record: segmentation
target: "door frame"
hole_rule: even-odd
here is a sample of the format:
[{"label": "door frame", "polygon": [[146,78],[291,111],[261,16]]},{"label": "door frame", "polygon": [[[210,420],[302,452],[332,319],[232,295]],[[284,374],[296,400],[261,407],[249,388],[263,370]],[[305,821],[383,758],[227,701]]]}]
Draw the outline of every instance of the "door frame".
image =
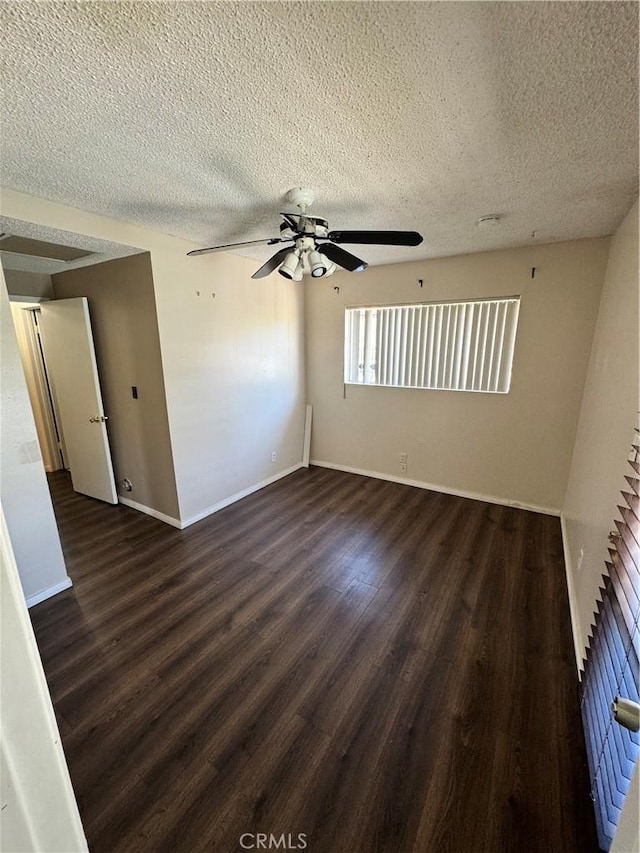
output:
[{"label": "door frame", "polygon": [[[33,411],[45,469],[48,472],[67,468],[66,461],[67,456],[65,448],[61,421],[56,409],[54,392],[44,359],[38,326],[37,315],[40,311],[40,303],[51,301],[45,298],[35,297],[26,297],[9,295],[20,355],[25,369],[31,407]],[[14,307],[21,309],[21,313],[14,311]]]}]

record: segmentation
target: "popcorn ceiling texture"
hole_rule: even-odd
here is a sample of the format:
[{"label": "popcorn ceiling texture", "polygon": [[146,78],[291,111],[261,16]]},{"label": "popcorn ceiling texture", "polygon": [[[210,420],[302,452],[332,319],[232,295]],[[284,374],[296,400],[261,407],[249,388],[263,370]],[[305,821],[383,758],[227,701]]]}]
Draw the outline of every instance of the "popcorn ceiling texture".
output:
[{"label": "popcorn ceiling texture", "polygon": [[[275,235],[284,193],[294,185],[311,186],[318,196],[311,211],[328,217],[331,228],[395,228],[421,230],[426,241],[416,249],[362,247],[358,253],[374,264],[612,233],[637,193],[637,3],[268,2],[0,3],[4,62],[2,183],[15,189],[146,226],[205,245]],[[489,212],[503,216],[500,228],[477,229],[477,217]],[[273,250],[267,247],[246,254],[263,259]]]}]

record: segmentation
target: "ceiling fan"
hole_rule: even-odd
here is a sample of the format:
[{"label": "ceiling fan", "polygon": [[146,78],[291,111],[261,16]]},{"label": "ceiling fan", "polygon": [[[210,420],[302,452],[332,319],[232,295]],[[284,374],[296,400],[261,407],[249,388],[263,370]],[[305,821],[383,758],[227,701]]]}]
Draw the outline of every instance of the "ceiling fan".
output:
[{"label": "ceiling fan", "polygon": [[339,246],[340,243],[404,246],[418,246],[424,238],[416,231],[381,231],[371,230],[329,231],[327,220],[306,213],[307,208],[314,200],[314,192],[306,188],[294,188],[287,193],[286,200],[298,208],[298,213],[281,213],[283,220],[279,227],[280,234],[276,237],[254,240],[199,249],[188,252],[188,257],[262,244],[273,245],[282,243],[293,244],[280,249],[252,275],[253,279],[265,277],[278,268],[278,272],[287,279],[300,281],[306,272],[315,278],[331,275],[338,266],[353,272],[366,270],[367,263]]}]

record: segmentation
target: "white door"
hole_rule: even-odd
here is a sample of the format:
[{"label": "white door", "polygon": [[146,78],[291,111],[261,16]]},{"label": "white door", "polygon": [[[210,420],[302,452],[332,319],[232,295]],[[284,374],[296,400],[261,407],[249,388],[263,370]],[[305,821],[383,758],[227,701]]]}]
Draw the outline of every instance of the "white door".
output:
[{"label": "white door", "polygon": [[52,387],[62,428],[73,487],[76,491],[110,503],[117,503],[117,497],[97,368],[87,300],[85,297],[58,300],[41,304],[40,329],[46,367]]}]

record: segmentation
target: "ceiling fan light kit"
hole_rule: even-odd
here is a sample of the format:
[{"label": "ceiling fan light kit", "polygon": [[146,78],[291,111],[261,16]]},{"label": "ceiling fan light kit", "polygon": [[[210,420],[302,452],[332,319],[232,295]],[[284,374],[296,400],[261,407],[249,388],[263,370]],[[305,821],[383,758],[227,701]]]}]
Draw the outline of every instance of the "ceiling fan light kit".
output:
[{"label": "ceiling fan light kit", "polygon": [[285,258],[279,269],[279,273],[285,278],[298,281],[302,279],[303,269],[302,262],[300,258],[300,251],[297,249],[288,253]]},{"label": "ceiling fan light kit", "polygon": [[281,213],[283,220],[280,225],[278,237],[222,245],[190,251],[187,256],[195,256],[261,244],[272,245],[280,243],[292,243],[293,245],[279,250],[251,276],[255,279],[265,277],[277,269],[282,276],[290,280],[301,281],[305,272],[316,278],[332,275],[338,266],[352,272],[364,271],[368,266],[366,262],[340,247],[338,243],[357,243],[371,245],[417,246],[424,238],[416,231],[330,231],[326,219],[306,214],[306,209],[314,201],[314,192],[307,188],[295,187],[286,194],[286,200],[298,208],[298,213]]},{"label": "ceiling fan light kit", "polygon": [[326,274],[328,266],[328,259],[316,249],[312,249],[309,253],[307,257],[312,277],[321,277]]}]

